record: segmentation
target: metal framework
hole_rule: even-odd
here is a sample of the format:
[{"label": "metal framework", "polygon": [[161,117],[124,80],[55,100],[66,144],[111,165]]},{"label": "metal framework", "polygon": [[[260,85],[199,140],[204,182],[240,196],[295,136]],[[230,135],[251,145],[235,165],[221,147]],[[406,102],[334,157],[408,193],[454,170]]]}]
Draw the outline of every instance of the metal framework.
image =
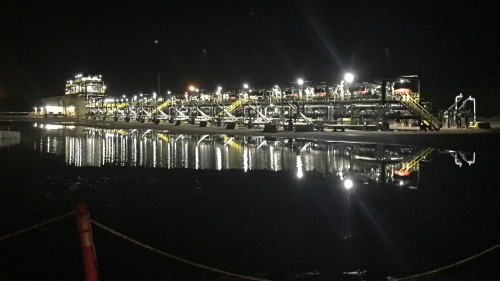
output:
[{"label": "metal framework", "polygon": [[219,90],[213,92],[205,91],[187,92],[183,95],[173,95],[169,97],[144,97],[128,99],[114,99],[106,98],[87,100],[86,117],[94,119],[111,119],[117,120],[160,123],[166,121],[171,123],[188,122],[192,124],[211,123],[220,126],[227,123],[234,123],[251,128],[265,124],[275,124],[289,130],[299,126],[311,126],[319,131],[328,128],[335,129],[340,128],[387,129],[389,120],[408,125],[415,124],[426,130],[438,130],[442,127],[440,120],[429,112],[430,105],[421,101],[419,90],[420,84],[417,76],[406,76],[393,79],[385,79],[381,81],[367,82],[349,84],[343,81],[339,84],[331,85],[324,83],[309,83],[299,86],[286,87],[276,86],[268,88],[254,88],[223,92]]}]

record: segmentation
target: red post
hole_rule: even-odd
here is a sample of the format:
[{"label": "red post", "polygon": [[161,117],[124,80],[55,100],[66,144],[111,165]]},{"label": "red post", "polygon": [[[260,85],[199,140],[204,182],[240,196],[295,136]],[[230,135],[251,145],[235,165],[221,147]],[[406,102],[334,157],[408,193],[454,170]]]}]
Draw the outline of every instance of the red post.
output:
[{"label": "red post", "polygon": [[93,242],[91,226],[89,213],[87,209],[87,205],[84,203],[80,203],[76,205],[75,211],[77,228],[79,233],[82,256],[85,275],[85,281],[98,281],[97,263],[96,258],[95,250]]}]

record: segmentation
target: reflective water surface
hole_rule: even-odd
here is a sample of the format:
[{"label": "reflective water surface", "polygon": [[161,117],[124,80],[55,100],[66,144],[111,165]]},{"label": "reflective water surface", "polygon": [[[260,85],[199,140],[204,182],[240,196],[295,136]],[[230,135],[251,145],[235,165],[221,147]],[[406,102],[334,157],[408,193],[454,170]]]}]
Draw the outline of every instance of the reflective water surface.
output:
[{"label": "reflective water surface", "polygon": [[[15,230],[68,211],[78,202],[86,202],[94,219],[155,247],[196,262],[242,274],[280,280],[379,280],[391,276],[402,277],[444,266],[477,253],[499,242],[499,205],[498,148],[477,148],[461,151],[389,144],[353,143],[224,135],[176,135],[165,131],[145,130],[117,130],[55,125],[19,125],[22,135],[21,142],[0,146],[3,174],[1,217],[6,230]],[[77,237],[73,221],[69,220],[11,240],[0,242],[3,260],[8,260],[0,269],[6,276],[24,280],[47,279],[63,275],[78,279],[81,273]],[[99,229],[93,229],[100,273],[102,280],[231,280],[226,277],[181,264],[130,244]],[[441,274],[464,278],[495,278],[499,276],[497,251]],[[62,258],[66,262],[56,270],[48,270],[55,264],[60,265]]]}]

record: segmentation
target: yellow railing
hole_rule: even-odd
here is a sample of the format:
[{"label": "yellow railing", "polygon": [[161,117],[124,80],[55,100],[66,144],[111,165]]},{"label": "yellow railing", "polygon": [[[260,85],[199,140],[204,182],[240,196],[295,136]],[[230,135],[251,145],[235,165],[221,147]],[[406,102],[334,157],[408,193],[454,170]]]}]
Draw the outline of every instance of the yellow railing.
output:
[{"label": "yellow railing", "polygon": [[128,103],[119,103],[121,104],[117,104],[117,108],[119,109],[123,109],[124,107],[128,106]]},{"label": "yellow railing", "polygon": [[232,112],[242,105],[248,101],[244,98],[241,98],[237,100],[218,114],[219,117],[221,117],[225,115],[226,113],[230,113]]},{"label": "yellow railing", "polygon": [[222,135],[222,136],[224,143],[231,147],[231,148],[236,150],[240,150],[244,147],[242,145],[234,140],[234,137],[229,137],[226,135]]},{"label": "yellow railing", "polygon": [[418,168],[418,164],[429,155],[433,150],[434,152],[434,148],[428,147],[427,148],[423,148],[413,153],[407,157],[400,163],[402,167],[399,171],[398,169],[398,174],[408,174],[409,172]]},{"label": "yellow railing", "polygon": [[89,108],[100,108],[113,109],[118,108],[116,109],[121,109],[129,105],[127,104],[129,103],[105,103],[101,104],[98,103],[94,104],[87,104],[86,107]]},{"label": "yellow railing", "polygon": [[166,135],[162,133],[158,133],[156,134],[158,138],[162,139],[163,141],[167,142],[169,141],[169,137]]},{"label": "yellow railing", "polygon": [[164,102],[151,111],[151,115],[153,115],[157,113],[158,111],[163,109],[167,107],[171,104],[171,100],[168,100]]},{"label": "yellow railing", "polygon": [[407,94],[402,93],[398,93],[401,97],[401,102],[415,115],[420,118],[425,125],[429,127],[430,126],[434,127],[437,130],[439,130],[441,125],[438,119],[436,118],[430,113],[416,100],[414,98]]}]

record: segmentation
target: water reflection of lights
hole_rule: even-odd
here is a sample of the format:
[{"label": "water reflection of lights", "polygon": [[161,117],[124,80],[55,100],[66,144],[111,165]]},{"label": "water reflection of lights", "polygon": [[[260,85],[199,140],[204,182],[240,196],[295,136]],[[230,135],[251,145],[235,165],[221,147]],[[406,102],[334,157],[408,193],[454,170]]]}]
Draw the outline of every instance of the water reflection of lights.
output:
[{"label": "water reflection of lights", "polygon": [[[67,164],[77,166],[98,166],[114,164],[133,166],[203,169],[223,170],[236,169],[245,171],[254,170],[268,170],[272,171],[293,170],[299,179],[311,172],[339,178],[346,189],[354,188],[357,183],[381,183],[410,188],[419,186],[419,160],[428,161],[433,150],[405,146],[324,142],[318,143],[287,139],[268,140],[263,137],[200,135],[172,135],[165,131],[143,130],[110,130],[94,128],[82,128],[70,131],[44,130],[45,134],[35,143],[34,148],[40,152],[64,155]],[[475,154],[450,151],[451,155],[471,165],[475,162]]]},{"label": "water reflection of lights", "polygon": [[344,184],[345,189],[350,190],[354,185],[353,181],[350,179],[348,178],[343,181],[343,186]]},{"label": "water reflection of lights", "polygon": [[220,147],[216,147],[216,169],[218,170],[222,170],[222,152]]},{"label": "water reflection of lights", "polygon": [[303,171],[302,166],[303,168],[302,160],[299,154],[297,157],[296,155],[296,160],[297,174],[297,178],[301,179],[303,176]]},{"label": "water reflection of lights", "polygon": [[47,130],[54,130],[67,129],[72,130],[76,128],[74,125],[68,125],[50,124],[39,124],[40,128],[43,128]]}]

